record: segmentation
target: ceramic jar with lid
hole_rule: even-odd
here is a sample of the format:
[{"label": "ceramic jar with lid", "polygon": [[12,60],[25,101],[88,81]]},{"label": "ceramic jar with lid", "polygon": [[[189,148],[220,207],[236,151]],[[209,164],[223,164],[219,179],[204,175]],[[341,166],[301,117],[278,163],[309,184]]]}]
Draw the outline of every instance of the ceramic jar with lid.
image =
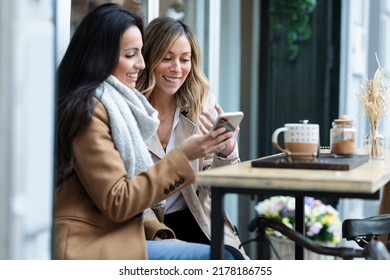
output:
[{"label": "ceramic jar with lid", "polygon": [[330,131],[330,152],[335,155],[339,155],[343,156],[352,155],[356,153],[357,147],[356,139],[357,133],[353,120],[349,119],[347,116],[343,115],[339,119],[335,119],[332,124],[332,128]]}]

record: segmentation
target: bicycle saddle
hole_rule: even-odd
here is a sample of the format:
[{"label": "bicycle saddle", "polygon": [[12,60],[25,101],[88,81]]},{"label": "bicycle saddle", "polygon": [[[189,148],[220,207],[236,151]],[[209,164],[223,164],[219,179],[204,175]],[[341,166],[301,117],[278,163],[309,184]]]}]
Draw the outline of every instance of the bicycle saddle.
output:
[{"label": "bicycle saddle", "polygon": [[390,214],[384,214],[360,219],[347,219],[343,221],[342,226],[342,237],[348,240],[355,240],[362,248],[370,240],[374,238],[375,240],[379,235],[386,234],[390,234]]}]

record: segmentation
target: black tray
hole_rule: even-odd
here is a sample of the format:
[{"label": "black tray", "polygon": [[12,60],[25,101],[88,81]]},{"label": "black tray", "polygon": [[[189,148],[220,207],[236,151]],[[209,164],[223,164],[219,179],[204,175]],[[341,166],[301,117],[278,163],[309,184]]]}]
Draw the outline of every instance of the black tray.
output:
[{"label": "black tray", "polygon": [[307,169],[314,169],[337,170],[349,170],[359,166],[365,163],[369,160],[369,155],[363,155],[341,156],[336,156],[329,154],[321,154],[316,158],[310,161],[293,160],[284,154],[279,154],[277,155],[261,159],[251,161],[252,167],[286,168]]}]

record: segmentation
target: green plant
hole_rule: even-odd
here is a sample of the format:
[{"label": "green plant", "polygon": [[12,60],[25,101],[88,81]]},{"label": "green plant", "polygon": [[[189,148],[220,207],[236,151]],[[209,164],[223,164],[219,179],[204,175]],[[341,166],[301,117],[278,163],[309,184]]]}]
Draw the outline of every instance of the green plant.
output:
[{"label": "green plant", "polygon": [[271,28],[275,37],[280,36],[284,31],[286,43],[285,53],[289,60],[295,60],[299,53],[299,49],[298,42],[300,41],[307,40],[312,34],[310,23],[310,15],[316,7],[317,1],[315,0],[270,0],[270,10]]}]

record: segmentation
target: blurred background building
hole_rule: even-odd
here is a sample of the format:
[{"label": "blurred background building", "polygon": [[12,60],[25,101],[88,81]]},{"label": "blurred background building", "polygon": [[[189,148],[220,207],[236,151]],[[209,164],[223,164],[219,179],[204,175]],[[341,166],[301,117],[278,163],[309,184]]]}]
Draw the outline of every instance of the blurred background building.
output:
[{"label": "blurred background building", "polygon": [[[390,46],[390,0],[319,0],[315,1],[281,0],[125,0],[117,2],[142,14],[146,23],[160,15],[167,15],[184,20],[195,30],[201,44],[203,55],[203,68],[210,81],[213,92],[225,111],[242,110],[245,115],[240,132],[240,153],[243,161],[274,153],[271,144],[271,132],[285,123],[306,119],[313,123],[319,123],[321,128],[321,145],[329,146],[329,132],[332,120],[345,113],[355,120],[360,140],[367,131],[367,122],[356,97],[362,79],[372,77],[377,67],[375,52],[386,70],[390,70],[390,55],[386,51]],[[0,259],[50,259],[52,251],[52,228],[54,185],[54,142],[56,87],[55,70],[66,48],[73,31],[84,15],[94,6],[108,1],[78,0],[0,0]],[[311,2],[316,7],[306,13],[311,33],[307,37],[298,39],[298,53],[286,53],[287,41],[282,32],[274,32],[270,10],[276,4],[285,1],[296,3],[296,13],[302,2]],[[239,227],[242,241],[251,238],[246,229],[247,221],[255,215],[253,207],[259,197],[227,195],[225,205],[229,214]],[[378,201],[342,199],[334,202],[344,218],[359,217],[377,214]],[[390,142],[390,127],[385,119],[381,128],[387,140],[386,148]],[[258,258],[258,248],[253,244],[246,249],[252,258]]]}]

